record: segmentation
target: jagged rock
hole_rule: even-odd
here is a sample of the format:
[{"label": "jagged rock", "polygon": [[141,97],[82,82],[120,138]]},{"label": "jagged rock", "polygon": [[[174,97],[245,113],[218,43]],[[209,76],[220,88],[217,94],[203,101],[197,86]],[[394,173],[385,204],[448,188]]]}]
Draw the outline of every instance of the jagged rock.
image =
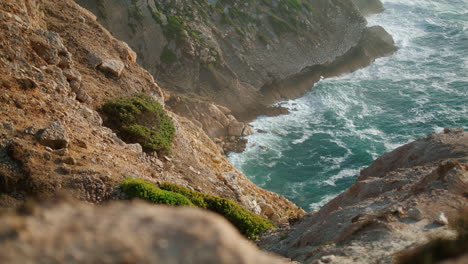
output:
[{"label": "jagged rock", "polygon": [[71,165],[75,165],[76,163],[75,159],[72,157],[65,157],[64,159],[63,157],[61,161],[66,164]]},{"label": "jagged rock", "polygon": [[239,137],[242,136],[242,132],[243,132],[245,126],[244,123],[240,122],[236,120],[232,120],[229,124],[228,129],[228,136],[235,136]]},{"label": "jagged rock", "polygon": [[[457,233],[447,226],[450,218],[456,218],[468,202],[466,191],[468,187],[468,132],[449,131],[448,133],[434,133],[398,148],[381,156],[368,167],[362,170],[359,177],[352,186],[322,207],[318,212],[311,213],[292,226],[290,233],[279,236],[271,235],[258,244],[263,246],[269,245],[271,250],[305,263],[309,263],[320,260],[321,256],[335,255],[337,263],[393,263],[395,256],[406,250],[410,250],[428,241],[428,237],[453,239]],[[429,228],[434,223],[441,225]],[[417,221],[408,221],[408,217]]]},{"label": "jagged rock", "polygon": [[106,73],[108,73],[116,77],[120,77],[125,67],[124,63],[122,61],[114,59],[103,59],[101,64],[98,67],[98,69]]},{"label": "jagged rock", "polygon": [[63,202],[56,204],[47,204],[33,207],[35,213],[30,215],[12,214],[2,215],[2,236],[0,236],[0,259],[5,263],[63,263],[74,264],[97,263],[210,263],[225,264],[232,263],[255,264],[273,264],[288,263],[281,259],[262,252],[246,240],[224,219],[218,215],[197,209],[187,208],[173,208],[151,205],[140,202],[116,202],[103,206],[94,206],[86,204],[68,204]]},{"label": "jagged rock", "polygon": [[102,64],[103,60],[103,59],[93,52],[89,52],[87,57],[88,61],[88,62],[93,68],[97,68],[98,66]]},{"label": "jagged rock", "polygon": [[58,54],[66,54],[67,51],[60,37],[57,33],[50,31],[46,31],[42,29],[39,29],[35,31],[36,34],[30,37],[30,40],[32,47],[36,53],[48,63],[48,64],[55,65],[59,64],[61,60]]},{"label": "jagged rock", "polygon": [[18,83],[19,83],[21,88],[27,90],[33,89],[37,87],[38,87],[38,85],[33,79],[29,78],[20,78],[22,79],[17,79]]},{"label": "jagged rock", "polygon": [[379,0],[352,0],[352,1],[356,6],[358,8],[362,15],[366,16],[374,14],[383,12],[384,8],[382,2]]},{"label": "jagged rock", "polygon": [[254,131],[253,127],[249,126],[250,125],[245,125],[244,129],[242,133],[242,136],[248,136],[253,134],[254,132]]},{"label": "jagged rock", "polygon": [[137,54],[130,48],[126,42],[122,41],[122,43],[125,49],[124,55],[127,59],[129,62],[136,63],[137,59]]},{"label": "jagged rock", "polygon": [[58,149],[67,148],[69,144],[68,134],[66,130],[62,125],[60,121],[53,122],[46,128],[38,131],[36,135],[38,142],[45,146],[47,146],[53,149]]},{"label": "jagged rock", "polygon": [[80,72],[74,69],[68,68],[63,70],[63,73],[69,82],[76,81],[80,83],[81,81],[81,76]]}]

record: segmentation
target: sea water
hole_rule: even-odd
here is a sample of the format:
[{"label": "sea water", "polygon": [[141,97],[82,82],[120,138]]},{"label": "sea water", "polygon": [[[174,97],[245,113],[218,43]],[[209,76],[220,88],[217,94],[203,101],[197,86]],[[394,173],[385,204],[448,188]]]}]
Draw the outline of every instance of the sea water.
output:
[{"label": "sea water", "polygon": [[267,131],[249,136],[249,144],[245,152],[238,154],[231,154],[229,158],[233,165],[244,173],[256,184],[266,189],[283,195],[307,211],[318,209],[353,183],[361,170],[382,154],[408,142],[433,132],[440,132],[446,127],[468,129],[468,0],[385,0],[385,12],[368,18],[369,25],[381,25],[392,35],[399,49],[394,55],[376,60],[371,66],[347,75],[323,80],[316,84],[313,89],[302,98],[280,103],[290,109],[290,114],[274,117],[260,117],[251,123],[255,128]]}]

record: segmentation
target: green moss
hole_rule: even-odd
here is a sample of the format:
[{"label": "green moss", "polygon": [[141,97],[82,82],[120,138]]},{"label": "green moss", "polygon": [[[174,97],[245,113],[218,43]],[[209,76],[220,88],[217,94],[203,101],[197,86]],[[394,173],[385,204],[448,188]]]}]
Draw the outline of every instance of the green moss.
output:
[{"label": "green moss", "polygon": [[199,207],[204,208],[222,215],[234,225],[238,228],[241,233],[250,238],[254,238],[265,231],[274,228],[274,226],[270,221],[252,213],[246,210],[233,201],[215,196],[193,191],[185,187],[169,183],[162,183],[160,187],[161,189],[181,194],[188,198],[193,204]]},{"label": "green moss", "polygon": [[166,153],[170,152],[173,139],[175,133],[175,129],[171,119],[160,104],[147,95],[143,94],[139,94],[131,97],[122,97],[107,101],[101,108],[102,112],[107,116],[107,122],[110,127],[116,131],[119,136],[128,143],[137,143],[141,144],[145,151],[156,151]]},{"label": "green moss", "polygon": [[122,191],[128,195],[133,198],[140,198],[148,201],[153,203],[170,205],[179,206],[193,206],[189,199],[180,194],[168,191],[162,190],[158,188],[153,184],[147,181],[140,179],[133,178],[129,178],[121,182],[119,186]]},{"label": "green moss", "polygon": [[167,64],[172,64],[176,62],[177,60],[177,56],[172,50],[167,47],[165,47],[162,52],[160,58],[161,62]]}]

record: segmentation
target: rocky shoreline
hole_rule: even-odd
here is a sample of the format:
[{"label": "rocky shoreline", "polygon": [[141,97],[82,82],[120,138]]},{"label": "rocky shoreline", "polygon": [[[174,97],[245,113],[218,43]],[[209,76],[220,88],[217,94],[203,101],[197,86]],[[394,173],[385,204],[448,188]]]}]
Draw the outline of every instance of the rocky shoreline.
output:
[{"label": "rocky shoreline", "polygon": [[[321,76],[327,77],[352,71],[394,51],[393,41],[381,27],[367,28],[363,16],[380,8],[365,10],[358,0],[314,1],[265,1],[252,17],[247,16],[258,1],[162,1],[6,0],[0,3],[0,197],[0,263],[290,263],[297,260],[306,263],[368,263],[377,260],[390,264],[399,251],[422,244],[427,236],[454,237],[456,232],[450,227],[458,212],[467,206],[468,134],[460,130],[447,130],[440,134],[432,134],[384,155],[363,171],[355,184],[320,210],[308,214],[282,196],[262,189],[233,167],[223,155],[230,147],[212,139],[223,137],[236,143],[254,130],[241,121],[259,113],[282,114],[285,109],[269,107],[272,102],[301,95]],[[143,144],[123,141],[117,133],[104,125],[109,118],[101,109],[112,99],[131,97],[141,93],[170,120],[172,135],[170,152],[151,151]],[[236,225],[231,225],[222,217],[201,209],[172,207],[128,200],[130,196],[119,185],[128,178],[143,181],[155,192],[143,192],[136,196],[151,202],[181,198],[189,206],[223,211]],[[279,228],[264,235],[258,244],[265,249],[287,257],[262,252],[242,236],[233,226],[247,225],[250,218]],[[180,194],[160,189],[165,182],[179,188]],[[129,45],[113,37],[98,21],[98,17],[118,37],[128,41]],[[138,124],[139,133],[159,129]],[[76,4],[86,1],[97,16]],[[138,59],[149,71],[137,65]]]}]

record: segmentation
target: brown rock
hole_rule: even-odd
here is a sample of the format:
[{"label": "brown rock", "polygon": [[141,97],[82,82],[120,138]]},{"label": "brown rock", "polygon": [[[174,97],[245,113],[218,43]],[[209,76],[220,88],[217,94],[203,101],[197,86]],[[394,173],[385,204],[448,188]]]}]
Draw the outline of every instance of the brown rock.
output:
[{"label": "brown rock", "polygon": [[0,236],[0,258],[3,263],[66,263],[70,264],[103,263],[207,263],[279,264],[287,262],[273,256],[263,253],[245,239],[224,219],[218,215],[197,209],[189,208],[171,208],[138,202],[115,202],[104,206],[94,206],[87,204],[50,204],[35,207],[36,214],[26,216],[17,214],[1,215],[2,234],[12,234]]},{"label": "brown rock", "polygon": [[59,121],[56,121],[51,123],[48,127],[39,131],[36,135],[37,140],[43,145],[47,146],[53,149],[59,149],[66,148],[69,144],[68,134],[65,129]]},{"label": "brown rock", "polygon": [[231,136],[238,136],[236,137],[242,136],[242,132],[243,132],[245,126],[244,123],[240,122],[236,120],[232,120],[229,124],[228,129],[228,135]]},{"label": "brown rock", "polygon": [[112,75],[116,77],[120,77],[125,67],[124,63],[122,61],[114,59],[103,59],[101,64],[98,67],[98,69],[104,72]]}]

